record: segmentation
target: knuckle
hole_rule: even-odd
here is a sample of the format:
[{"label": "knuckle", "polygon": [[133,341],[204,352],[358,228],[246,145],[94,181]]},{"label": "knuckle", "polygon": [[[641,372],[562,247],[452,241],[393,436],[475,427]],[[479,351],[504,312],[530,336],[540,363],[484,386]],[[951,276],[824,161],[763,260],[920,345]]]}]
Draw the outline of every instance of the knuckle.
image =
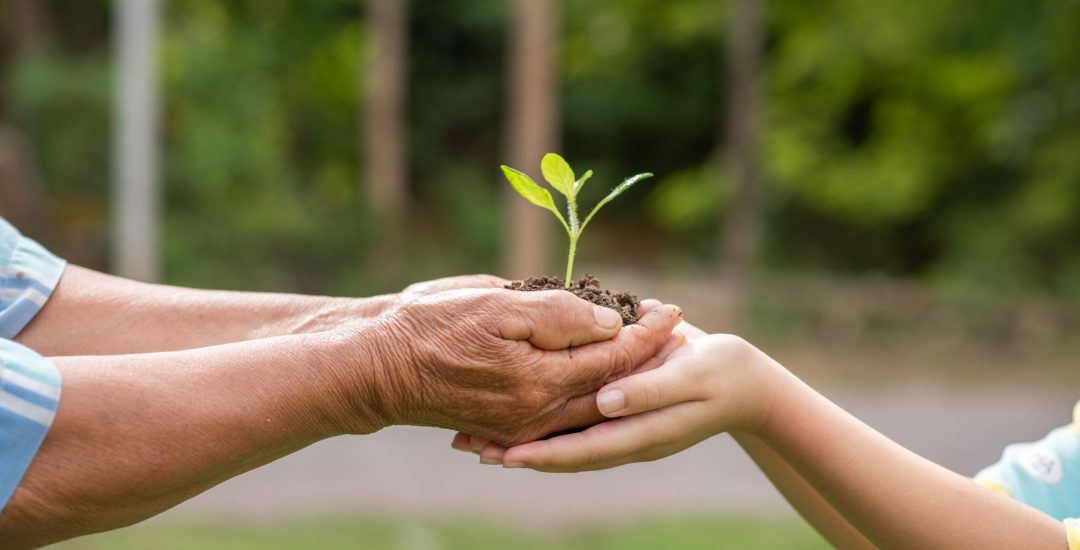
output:
[{"label": "knuckle", "polygon": [[598,465],[603,461],[604,457],[598,446],[594,444],[593,438],[586,436],[585,442],[585,446],[583,450],[580,463],[584,466],[589,467],[593,467]]},{"label": "knuckle", "polygon": [[676,430],[667,429],[666,427],[656,426],[652,426],[644,429],[644,436],[649,442],[648,448],[659,450],[667,448],[678,444],[679,438]]},{"label": "knuckle", "polygon": [[602,456],[597,450],[593,449],[589,449],[586,453],[582,462],[583,466],[591,467],[596,466],[600,464],[602,460]]},{"label": "knuckle", "polygon": [[635,359],[633,353],[624,346],[614,346],[609,359],[609,363],[612,369],[613,374],[619,378],[626,376],[631,372],[635,365]]},{"label": "knuckle", "polygon": [[644,391],[642,392],[644,404],[643,404],[647,410],[651,410],[660,406],[663,402],[663,391],[659,385],[655,384],[650,384],[645,386]]},{"label": "knuckle", "polygon": [[716,346],[716,350],[720,356],[728,358],[730,361],[739,362],[750,358],[757,353],[757,349],[747,341],[741,337],[731,334],[721,334],[708,337],[716,340],[711,344]]},{"label": "knuckle", "polygon": [[564,315],[571,314],[580,308],[585,302],[570,292],[563,290],[542,291],[543,297],[544,303],[551,306],[555,309],[557,314]]},{"label": "knuckle", "polygon": [[692,362],[685,370],[685,374],[693,387],[700,388],[710,382],[713,377],[713,372],[710,366],[701,362]]}]

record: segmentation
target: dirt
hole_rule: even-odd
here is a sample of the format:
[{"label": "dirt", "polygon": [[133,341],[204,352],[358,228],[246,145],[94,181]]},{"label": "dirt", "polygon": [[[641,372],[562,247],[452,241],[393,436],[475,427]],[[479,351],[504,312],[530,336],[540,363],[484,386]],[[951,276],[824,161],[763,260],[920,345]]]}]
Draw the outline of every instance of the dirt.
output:
[{"label": "dirt", "polygon": [[624,325],[634,324],[640,319],[637,311],[640,301],[636,295],[622,291],[614,291],[601,288],[598,279],[589,274],[585,274],[571,283],[570,288],[565,288],[565,279],[555,276],[531,277],[524,280],[513,281],[505,287],[510,290],[531,291],[536,291],[564,289],[589,302],[616,310],[622,317]]}]

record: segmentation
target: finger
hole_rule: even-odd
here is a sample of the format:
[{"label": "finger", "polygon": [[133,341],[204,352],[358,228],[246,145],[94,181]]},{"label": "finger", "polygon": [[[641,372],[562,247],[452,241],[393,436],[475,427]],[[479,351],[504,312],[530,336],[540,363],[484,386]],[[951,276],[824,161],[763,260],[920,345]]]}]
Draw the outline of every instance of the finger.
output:
[{"label": "finger", "polygon": [[676,425],[691,423],[693,403],[685,403],[669,408],[605,422],[581,432],[529,443],[509,448],[500,457],[505,468],[519,468],[524,467],[547,472],[572,472],[604,469],[632,462],[656,459],[679,451],[696,442],[695,438],[689,438],[685,441],[671,442],[671,433]]},{"label": "finger", "polygon": [[479,453],[480,450],[489,443],[490,440],[474,435],[470,435],[469,446],[470,451],[474,453]]},{"label": "finger", "polygon": [[657,354],[668,340],[674,327],[681,321],[682,313],[678,306],[664,305],[643,316],[637,323],[626,327],[611,341],[592,344],[563,351],[560,360],[567,384],[582,393],[596,390],[604,384],[625,376]]},{"label": "finger", "polygon": [[501,321],[499,332],[502,338],[512,340],[527,340],[536,347],[547,350],[559,350],[611,339],[617,335],[622,327],[622,319],[618,312],[608,308],[592,304],[564,290],[530,292],[508,291],[502,296],[507,300],[508,313]]},{"label": "finger", "polygon": [[596,391],[587,395],[574,398],[568,401],[548,429],[546,434],[552,434],[588,427],[604,421],[609,420],[597,409]]},{"label": "finger", "polygon": [[692,341],[707,335],[706,332],[694,325],[684,320],[684,321],[675,328],[675,332],[683,334],[688,340]]},{"label": "finger", "polygon": [[451,447],[457,450],[465,452],[472,452],[472,450],[469,441],[471,435],[461,432],[457,432],[452,440]]},{"label": "finger", "polygon": [[679,333],[673,333],[668,340],[656,355],[649,359],[644,363],[636,367],[631,371],[630,375],[632,375],[652,370],[664,364],[670,354],[686,343],[686,337]]},{"label": "finger", "polygon": [[630,376],[609,384],[600,390],[597,395],[597,409],[607,417],[620,417],[671,406],[676,404],[701,398],[700,386],[695,377],[688,376],[685,369],[679,368],[681,363],[677,358],[659,368]]},{"label": "finger", "polygon": [[494,443],[487,443],[479,453],[479,460],[481,464],[492,465],[502,464],[503,456],[506,450],[506,448]]},{"label": "finger", "polygon": [[659,307],[664,304],[659,300],[653,299],[646,299],[641,301],[641,302],[637,309],[639,316],[642,316]]}]

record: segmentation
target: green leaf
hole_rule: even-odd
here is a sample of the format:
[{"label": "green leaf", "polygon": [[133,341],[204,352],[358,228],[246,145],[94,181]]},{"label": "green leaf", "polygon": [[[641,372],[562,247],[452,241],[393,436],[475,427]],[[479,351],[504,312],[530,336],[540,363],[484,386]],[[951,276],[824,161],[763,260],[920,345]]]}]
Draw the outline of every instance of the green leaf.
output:
[{"label": "green leaf", "polygon": [[580,190],[588,179],[592,177],[593,173],[591,170],[588,170],[581,178],[574,183],[574,194],[576,195]]},{"label": "green leaf", "polygon": [[568,163],[559,155],[555,153],[547,153],[542,159],[541,166],[541,170],[545,179],[554,188],[568,198],[572,196],[575,190],[575,180],[573,172]]},{"label": "green leaf", "polygon": [[628,178],[616,187],[603,199],[596,205],[582,224],[578,232],[582,232],[594,215],[606,204],[613,200],[639,181],[652,177],[653,173],[641,173]]},{"label": "green leaf", "polygon": [[502,164],[501,168],[505,176],[510,184],[516,192],[534,205],[547,209],[555,214],[569,234],[570,229],[562,215],[557,208],[549,191],[536,183],[527,174]]}]

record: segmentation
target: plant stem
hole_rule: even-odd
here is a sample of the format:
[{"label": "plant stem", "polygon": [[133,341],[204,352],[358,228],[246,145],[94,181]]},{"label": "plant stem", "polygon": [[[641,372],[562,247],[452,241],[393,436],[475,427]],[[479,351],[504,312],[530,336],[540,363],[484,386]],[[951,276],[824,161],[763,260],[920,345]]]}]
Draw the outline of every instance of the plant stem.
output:
[{"label": "plant stem", "polygon": [[573,266],[576,249],[576,246],[578,235],[570,235],[569,252],[566,277],[565,282],[565,288],[569,288],[571,284]]},{"label": "plant stem", "polygon": [[581,232],[578,224],[577,215],[577,209],[575,193],[571,192],[567,196],[568,216],[570,224],[569,238],[570,236],[569,250],[565,288],[568,289],[571,285],[573,264],[576,250],[576,244]]}]

